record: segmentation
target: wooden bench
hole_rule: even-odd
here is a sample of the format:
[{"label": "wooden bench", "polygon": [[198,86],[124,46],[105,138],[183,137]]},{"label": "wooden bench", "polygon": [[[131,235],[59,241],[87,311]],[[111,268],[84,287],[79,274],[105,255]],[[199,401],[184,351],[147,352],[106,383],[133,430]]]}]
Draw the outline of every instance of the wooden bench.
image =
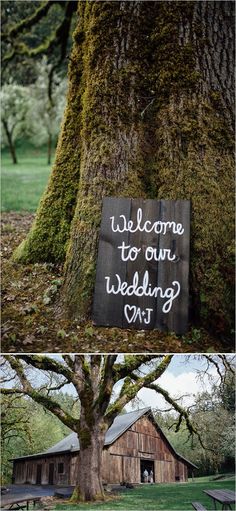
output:
[{"label": "wooden bench", "polygon": [[2,503],[1,505],[3,509],[4,507],[4,511],[14,511],[21,509],[25,509],[29,510],[29,503],[31,502],[33,503],[33,507],[35,507],[36,502],[39,502],[41,499],[41,497],[25,497],[27,498],[19,499],[13,499],[10,501],[9,499],[6,503]]},{"label": "wooden bench", "polygon": [[193,502],[191,503],[193,507],[196,511],[207,511],[205,507],[199,502]]}]

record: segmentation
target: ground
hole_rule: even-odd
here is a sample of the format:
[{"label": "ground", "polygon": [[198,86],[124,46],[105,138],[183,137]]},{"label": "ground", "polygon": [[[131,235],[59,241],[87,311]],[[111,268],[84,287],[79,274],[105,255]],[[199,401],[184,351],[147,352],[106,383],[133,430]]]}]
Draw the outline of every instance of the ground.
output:
[{"label": "ground", "polygon": [[206,489],[227,489],[234,490],[234,479],[226,481],[222,481],[217,482],[209,481],[209,478],[200,478],[194,482],[184,483],[141,485],[134,489],[128,490],[118,498],[107,503],[93,504],[81,504],[78,506],[73,506],[69,504],[56,504],[55,507],[51,507],[47,509],[63,510],[67,511],[84,510],[86,509],[90,511],[96,510],[117,511],[115,510],[126,511],[169,511],[173,510],[184,511],[188,511],[193,510],[191,502],[196,501],[200,502],[209,510],[213,509],[213,501],[202,491]]},{"label": "ground", "polygon": [[22,498],[26,495],[43,496],[40,509],[49,510],[63,510],[67,511],[86,510],[92,511],[99,510],[113,511],[117,510],[124,511],[159,511],[169,511],[173,510],[184,511],[188,511],[192,510],[191,502],[198,501],[202,503],[208,510],[212,509],[213,503],[211,499],[204,492],[205,489],[227,489],[234,490],[234,477],[232,476],[214,481],[212,477],[198,478],[194,482],[165,484],[141,485],[133,489],[127,489],[123,491],[119,491],[109,494],[108,499],[106,503],[94,503],[74,505],[70,504],[68,500],[64,501],[53,497],[55,487],[49,486],[21,485],[10,485],[10,492],[6,495],[2,497],[2,504],[11,497]]},{"label": "ground", "polygon": [[47,147],[35,148],[28,143],[22,141],[17,148],[19,164],[13,166],[7,148],[2,151],[2,306],[2,352],[9,352],[122,352],[173,352],[177,353],[204,352],[229,352],[233,348],[198,327],[193,327],[186,335],[181,337],[171,333],[167,334],[155,331],[148,332],[113,328],[95,328],[92,322],[82,324],[77,321],[70,322],[59,319],[56,313],[59,294],[63,276],[63,267],[50,264],[40,264],[22,265],[14,263],[11,258],[13,251],[26,236],[34,217],[34,213],[47,182],[50,172],[50,167],[47,163]]},{"label": "ground", "polygon": [[226,352],[230,350],[216,338],[211,337],[206,331],[193,328],[184,336],[178,336],[172,333],[167,334],[156,331],[146,331],[124,330],[116,328],[110,328],[94,327],[92,322],[81,323],[77,320],[66,321],[57,317],[57,304],[63,277],[63,267],[51,264],[33,264],[23,265],[15,263],[11,258],[13,251],[26,236],[34,217],[32,213],[14,212],[4,212],[2,216],[2,352],[97,352],[176,352]]},{"label": "ground", "polygon": [[78,320],[68,322],[57,317],[57,304],[63,277],[63,267],[50,264],[33,264],[23,265],[13,262],[12,257],[13,251],[26,236],[34,217],[31,213],[18,213],[10,212],[2,214],[2,352],[79,352],[83,353],[98,352],[168,352],[180,353],[197,352],[223,352],[230,351],[218,340],[210,337],[207,332],[193,328],[186,335],[181,337],[174,334],[166,334],[155,331],[146,331],[124,330],[117,328],[108,328],[94,327],[92,323],[79,324]]}]

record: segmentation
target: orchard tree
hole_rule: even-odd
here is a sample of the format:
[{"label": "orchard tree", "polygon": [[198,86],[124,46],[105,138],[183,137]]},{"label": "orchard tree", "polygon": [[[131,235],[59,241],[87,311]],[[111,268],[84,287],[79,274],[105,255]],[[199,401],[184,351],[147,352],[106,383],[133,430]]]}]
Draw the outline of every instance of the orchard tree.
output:
[{"label": "orchard tree", "polygon": [[[177,431],[185,421],[190,435],[198,434],[189,417],[187,410],[160,385],[158,381],[167,370],[174,355],[161,355],[157,356],[143,355],[128,355],[124,356],[110,355],[62,355],[62,360],[43,355],[5,355],[6,366],[5,370],[15,377],[15,384],[5,385],[2,389],[3,395],[13,395],[18,394],[28,396],[48,410],[58,418],[68,427],[78,435],[80,443],[78,483],[72,499],[89,501],[104,498],[101,474],[101,460],[106,432],[126,404],[132,401],[140,390],[144,388],[151,389],[163,397],[168,404],[178,413]],[[47,394],[42,391],[38,382],[42,381],[45,370],[48,375],[54,374],[62,380],[56,384],[61,386],[68,384],[72,384],[80,403],[80,416],[74,413],[64,406],[51,394],[49,387]],[[211,357],[213,361],[222,371],[222,361],[229,366],[230,362],[223,355]],[[35,370],[32,374],[32,368],[39,369],[41,373],[38,379]]]},{"label": "orchard tree", "polygon": [[65,100],[67,84],[67,79],[61,79],[55,71],[52,74],[53,65],[48,62],[45,55],[36,65],[37,77],[36,81],[30,86],[31,96],[30,107],[28,113],[28,122],[32,135],[31,139],[34,145],[40,146],[46,143],[48,148],[48,157],[47,161],[50,166],[51,163],[53,144],[57,138],[59,131],[65,105]]},{"label": "orchard tree", "polygon": [[[212,331],[227,340],[232,328],[233,243],[234,175],[233,151],[234,143],[234,85],[233,73],[234,25],[234,1],[170,1],[120,1],[114,2],[78,1],[73,47],[69,60],[67,104],[51,176],[29,235],[15,253],[15,260],[20,262],[65,261],[65,277],[62,289],[60,311],[69,318],[90,318],[102,200],[106,196],[170,199],[190,199],[192,204],[191,276],[190,283],[192,321]],[[8,34],[8,39],[15,35],[15,53],[32,51],[20,45],[21,29],[17,25]],[[36,17],[22,21],[25,30],[32,27]],[[49,7],[50,2],[44,2],[40,13],[43,17],[43,5]]]},{"label": "orchard tree", "polygon": [[3,143],[5,142],[9,149],[12,159],[13,164],[17,164],[17,159],[15,143],[27,133],[27,124],[26,120],[29,107],[30,94],[28,87],[23,86],[13,83],[3,84],[0,92],[1,108],[1,118],[4,136]]},{"label": "orchard tree", "polygon": [[[29,398],[20,394],[13,395],[2,395],[1,398],[1,462],[1,477],[2,485],[11,482],[12,470],[12,464],[9,460],[15,457],[42,452],[49,447],[60,440],[70,432],[66,426],[54,415],[34,401]],[[50,394],[66,411],[68,408],[73,415],[78,416],[78,401],[75,401],[74,397],[66,393],[52,391],[53,385],[47,382],[50,387]],[[47,395],[47,387],[39,390]]]}]

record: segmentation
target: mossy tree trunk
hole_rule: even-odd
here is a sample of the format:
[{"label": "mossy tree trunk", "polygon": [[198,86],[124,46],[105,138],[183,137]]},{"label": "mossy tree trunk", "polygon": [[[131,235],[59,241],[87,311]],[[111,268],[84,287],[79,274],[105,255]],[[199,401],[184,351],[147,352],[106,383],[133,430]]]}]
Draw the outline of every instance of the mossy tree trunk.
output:
[{"label": "mossy tree trunk", "polygon": [[78,421],[77,431],[80,445],[79,458],[79,466],[77,486],[72,496],[72,501],[76,502],[80,500],[84,501],[103,500],[104,496],[101,473],[102,461],[102,453],[104,445],[106,432],[112,421],[105,420],[104,416],[104,412],[107,408],[109,402],[112,386],[112,384],[107,397],[103,391],[103,373],[102,368],[103,364],[101,356],[94,356],[90,361],[83,357],[78,356],[75,362],[74,367],[75,380],[74,383],[80,399],[80,417]]},{"label": "mossy tree trunk", "polygon": [[[104,500],[104,492],[102,480],[102,475],[101,471],[102,467],[102,453],[104,446],[106,428],[102,428],[104,420],[100,418],[100,419],[92,429],[88,430],[85,422],[84,427],[80,426],[80,430],[79,437],[80,447],[78,463],[79,468],[78,475],[78,481],[71,500],[72,502],[85,501]],[[92,413],[90,409],[90,414]]]},{"label": "mossy tree trunk", "polygon": [[219,333],[230,331],[232,268],[233,153],[232,117],[233,113],[233,2],[177,2],[122,2],[80,2],[79,7],[80,16],[75,34],[69,74],[70,84],[67,109],[57,151],[56,160],[48,188],[41,203],[35,223],[27,239],[14,256],[20,261],[61,260],[66,256],[65,281],[62,291],[63,309],[69,317],[89,317],[93,291],[102,197],[111,195],[171,199],[192,199],[192,230],[191,277],[192,311],[204,323]]}]

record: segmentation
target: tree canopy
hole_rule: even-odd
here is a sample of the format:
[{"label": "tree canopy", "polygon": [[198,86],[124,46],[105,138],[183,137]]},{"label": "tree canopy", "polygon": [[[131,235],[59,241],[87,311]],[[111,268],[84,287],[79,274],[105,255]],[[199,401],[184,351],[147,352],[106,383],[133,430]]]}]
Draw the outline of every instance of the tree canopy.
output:
[{"label": "tree canopy", "polygon": [[169,407],[164,412],[159,410],[155,411],[157,420],[178,452],[181,451],[184,456],[191,459],[198,467],[198,475],[203,475],[216,474],[220,472],[234,471],[235,455],[235,444],[234,431],[235,427],[234,412],[235,410],[233,402],[235,390],[235,382],[233,372],[226,370],[223,378],[218,383],[213,385],[211,390],[199,392],[195,397],[194,403],[189,405],[188,412],[193,423],[199,432],[204,448],[200,443],[198,438],[189,438],[189,434],[187,429],[183,423],[180,427],[177,435],[175,431],[176,424],[178,423],[178,418]]}]

